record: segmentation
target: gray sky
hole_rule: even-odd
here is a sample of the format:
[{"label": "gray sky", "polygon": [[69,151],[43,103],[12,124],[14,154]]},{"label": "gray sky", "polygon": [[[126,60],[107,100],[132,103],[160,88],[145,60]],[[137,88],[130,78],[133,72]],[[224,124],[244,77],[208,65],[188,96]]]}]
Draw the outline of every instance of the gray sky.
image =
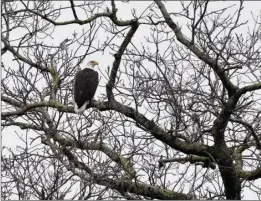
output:
[{"label": "gray sky", "polygon": [[[118,9],[117,15],[119,19],[127,20],[131,18],[131,9],[135,7],[137,15],[140,15],[148,5],[152,3],[151,1],[140,1],[142,2],[135,1],[127,3],[123,3],[119,1],[116,1],[116,5]],[[56,28],[52,35],[52,38],[44,39],[44,42],[55,45],[59,45],[64,39],[68,38],[72,38],[73,32],[81,32],[84,27],[79,25],[72,25],[68,26],[61,26]],[[247,1],[245,3],[244,10],[242,15],[242,19],[249,20],[248,24],[239,29],[238,32],[244,34],[248,31],[245,27],[253,28],[254,24],[252,19],[251,12],[253,13],[253,16],[257,16],[258,13],[260,13],[261,1]],[[16,132],[21,133],[25,133],[25,131],[21,131],[21,129],[17,127],[7,127],[2,133],[2,145],[14,149],[21,144],[21,140],[17,137]],[[111,52],[106,52],[105,54],[99,53],[94,54],[88,57],[86,60],[96,60],[100,63],[99,70],[101,71],[109,65],[111,66],[114,58],[111,54]],[[140,44],[145,42],[144,37],[149,31],[149,26],[142,26],[139,30],[134,37],[135,42]],[[211,8],[215,9],[222,8],[228,5],[238,5],[240,3],[237,1],[230,1],[228,2],[220,1],[218,2],[212,2],[210,5],[210,10]],[[175,1],[168,1],[166,7],[169,12],[178,12],[181,8],[179,2]],[[182,30],[187,37],[190,38],[190,33],[186,25],[187,21],[182,18],[177,19],[173,18],[173,20],[182,26]],[[16,66],[16,63],[12,61],[12,56],[8,53],[3,56],[2,61],[7,65],[13,66],[12,68]],[[64,21],[73,19],[72,12],[67,12],[61,16],[58,21]],[[257,199],[249,190],[244,189],[244,199]],[[105,92],[104,88],[100,87],[95,95],[96,99],[99,97],[99,93]],[[78,13],[79,19],[85,19],[85,12]],[[14,33],[13,37],[17,37],[24,33],[20,32],[12,32]],[[102,40],[106,40],[106,36],[100,32],[99,36]],[[105,80],[103,77],[99,85],[104,86],[105,84]],[[261,186],[261,181],[260,179],[255,182],[257,186]],[[64,2],[60,2],[56,1],[57,7],[60,3],[67,4]],[[34,132],[29,131],[30,136],[34,136]],[[239,6],[235,6],[235,8],[230,10],[236,10]],[[39,139],[34,143],[40,143],[40,139]],[[108,0],[108,6],[110,3]]]}]

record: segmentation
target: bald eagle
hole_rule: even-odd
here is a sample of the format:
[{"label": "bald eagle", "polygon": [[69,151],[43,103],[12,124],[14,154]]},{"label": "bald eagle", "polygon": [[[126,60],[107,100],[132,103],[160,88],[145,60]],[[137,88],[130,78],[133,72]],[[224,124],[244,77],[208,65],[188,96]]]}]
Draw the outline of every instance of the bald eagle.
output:
[{"label": "bald eagle", "polygon": [[74,105],[74,109],[75,113],[83,113],[86,109],[86,107],[94,97],[98,84],[98,72],[94,70],[94,67],[99,64],[97,61],[90,61],[85,68],[76,73],[74,87],[74,98],[75,102]]}]

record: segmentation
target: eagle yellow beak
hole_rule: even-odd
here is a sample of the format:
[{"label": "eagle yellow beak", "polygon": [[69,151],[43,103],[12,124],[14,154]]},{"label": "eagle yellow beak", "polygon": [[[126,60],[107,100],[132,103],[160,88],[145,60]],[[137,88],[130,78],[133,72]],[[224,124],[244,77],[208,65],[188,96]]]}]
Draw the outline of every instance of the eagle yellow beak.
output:
[{"label": "eagle yellow beak", "polygon": [[100,64],[96,61],[92,62],[96,65],[98,65]]}]

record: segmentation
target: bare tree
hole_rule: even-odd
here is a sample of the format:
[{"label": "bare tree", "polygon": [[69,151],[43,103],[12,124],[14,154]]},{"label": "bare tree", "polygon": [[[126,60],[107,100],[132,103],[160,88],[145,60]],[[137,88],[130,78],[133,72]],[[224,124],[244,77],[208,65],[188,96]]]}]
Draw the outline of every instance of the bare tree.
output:
[{"label": "bare tree", "polygon": [[[71,0],[66,3],[46,1],[4,1],[1,6],[2,12],[2,79],[1,83],[3,148],[2,161],[2,199],[174,199],[242,199],[244,190],[250,191],[261,200],[260,180],[261,176],[261,93],[261,73],[260,69],[261,59],[261,15],[248,15],[248,21],[244,19],[243,1],[229,4],[209,1],[175,2],[164,3],[158,0],[146,3],[146,7],[142,8],[137,2],[93,1],[75,1]],[[73,107],[73,88],[74,76],[79,69],[79,65],[85,65],[88,58],[96,56],[101,64],[99,71],[101,80],[95,97],[83,115],[75,115]],[[15,130],[20,139],[16,151],[5,146],[8,135],[8,128]],[[140,8],[131,10],[131,18],[122,20],[118,10],[119,6]]]}]

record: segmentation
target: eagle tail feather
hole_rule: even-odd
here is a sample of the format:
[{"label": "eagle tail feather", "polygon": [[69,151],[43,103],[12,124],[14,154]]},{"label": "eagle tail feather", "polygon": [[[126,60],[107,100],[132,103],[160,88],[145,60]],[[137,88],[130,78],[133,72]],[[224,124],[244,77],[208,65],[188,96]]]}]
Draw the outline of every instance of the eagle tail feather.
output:
[{"label": "eagle tail feather", "polygon": [[79,109],[78,106],[76,102],[74,104],[74,109],[75,113],[79,114],[83,114],[86,109],[86,107],[89,103],[89,101],[86,101]]}]

